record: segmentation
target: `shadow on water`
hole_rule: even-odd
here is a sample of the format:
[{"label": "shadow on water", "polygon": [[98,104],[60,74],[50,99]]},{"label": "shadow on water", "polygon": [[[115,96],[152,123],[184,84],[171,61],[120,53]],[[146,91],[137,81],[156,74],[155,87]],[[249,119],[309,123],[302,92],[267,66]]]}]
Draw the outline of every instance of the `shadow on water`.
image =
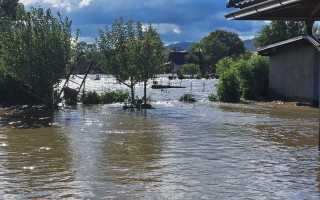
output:
[{"label": "shadow on water", "polygon": [[[151,120],[142,112],[132,112],[128,111],[127,113],[121,114],[111,120],[109,125],[110,125],[111,130],[106,133],[107,137],[104,148],[105,162],[108,166],[108,170],[106,172],[107,177],[113,177],[113,182],[117,185],[125,185],[132,186],[136,184],[142,184],[142,185],[159,182],[161,181],[161,176],[156,174],[157,169],[161,168],[160,162],[163,146],[163,144],[160,132],[158,130],[158,126],[156,122]],[[140,191],[142,188],[138,188]]]},{"label": "shadow on water", "polygon": [[224,104],[219,107],[223,112],[238,112],[251,115],[256,117],[254,123],[250,123],[249,125],[254,134],[254,136],[264,140],[272,142],[276,145],[283,145],[287,147],[300,148],[317,148],[318,142],[318,131],[319,127],[318,122],[318,109],[307,107],[303,107],[266,104],[267,105]]},{"label": "shadow on water", "polygon": [[[264,189],[268,188],[269,183],[272,183],[270,189],[274,190],[274,196],[284,197],[284,193],[289,199],[314,199],[320,195],[320,164],[318,146],[319,134],[318,136],[319,126],[319,113],[318,109],[309,107],[300,107],[288,105],[280,105],[266,104],[262,105],[246,104],[220,104],[219,109],[224,112],[227,112],[232,115],[237,116],[241,119],[251,116],[243,123],[242,132],[249,133],[255,140],[252,147],[255,153],[260,151],[261,155],[256,157],[256,159],[249,162],[254,167],[248,171],[255,176],[261,178],[268,177],[264,182]],[[282,190],[288,190],[295,191],[301,187],[301,183],[304,189],[297,193],[285,194]],[[312,194],[313,188],[315,188],[316,193]],[[277,185],[278,189],[272,188]]]},{"label": "shadow on water", "polygon": [[41,128],[37,129],[10,129],[0,130],[0,198],[9,199],[45,198],[69,198],[73,196],[73,186],[69,184],[74,178],[72,156],[70,153],[70,149],[67,139],[55,128]]},{"label": "shadow on water", "polygon": [[10,108],[0,116],[0,127],[18,128],[21,129],[33,128],[48,127],[52,126],[54,112],[51,110],[43,106],[16,106],[18,107],[14,107]]}]

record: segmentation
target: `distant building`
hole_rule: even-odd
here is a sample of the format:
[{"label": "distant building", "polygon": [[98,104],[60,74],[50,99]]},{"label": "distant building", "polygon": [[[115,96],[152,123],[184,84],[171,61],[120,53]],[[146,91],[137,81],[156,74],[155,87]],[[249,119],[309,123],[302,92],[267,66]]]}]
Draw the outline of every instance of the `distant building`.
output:
[{"label": "distant building", "polygon": [[[187,63],[187,57],[189,54],[189,52],[185,51],[171,51],[169,54],[169,63],[172,63],[173,67],[173,71],[170,73],[177,73],[178,70],[181,70],[182,66],[183,65]],[[196,56],[200,64],[199,64],[201,68],[202,59],[203,60],[201,51],[192,53],[193,54]]]},{"label": "distant building", "polygon": [[269,72],[269,96],[274,99],[304,102],[314,104],[318,104],[319,94],[319,72],[320,56],[318,50],[311,44],[315,40],[309,36],[301,36],[261,48],[256,51],[261,55],[270,57]]},{"label": "distant building", "polygon": [[169,54],[169,60],[172,64],[173,62],[174,67],[173,69],[173,73],[177,73],[177,71],[181,69],[182,65],[186,64],[186,57],[188,54],[188,52],[184,51],[171,51]]}]

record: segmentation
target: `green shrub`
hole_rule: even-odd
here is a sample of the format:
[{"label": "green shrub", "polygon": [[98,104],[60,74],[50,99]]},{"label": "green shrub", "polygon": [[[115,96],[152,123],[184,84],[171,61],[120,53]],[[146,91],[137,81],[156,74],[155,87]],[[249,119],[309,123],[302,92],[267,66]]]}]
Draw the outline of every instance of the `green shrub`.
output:
[{"label": "green shrub", "polygon": [[254,75],[250,65],[249,65],[248,61],[241,59],[239,61],[235,63],[233,67],[235,70],[235,72],[239,86],[240,95],[242,99],[255,99],[256,93],[256,88]]},{"label": "green shrub", "polygon": [[219,101],[219,97],[218,96],[213,94],[209,94],[208,99],[210,102],[218,102]]},{"label": "green shrub", "polygon": [[120,102],[123,102],[127,100],[129,96],[129,92],[125,90],[114,90],[116,91],[111,91],[103,92],[102,94],[98,95],[95,91],[93,92],[88,92],[84,93],[81,97],[81,102],[84,104],[100,104],[98,103],[104,104],[108,104]]},{"label": "green shrub", "polygon": [[150,103],[154,101],[156,101],[151,97],[153,96],[147,96],[146,101],[146,103]]},{"label": "green shrub", "polygon": [[114,91],[113,92],[114,98],[114,102],[122,102],[126,101],[129,97],[129,92],[126,90],[116,90]]},{"label": "green shrub", "polygon": [[193,78],[195,74],[201,73],[200,72],[200,66],[197,64],[191,63],[187,63],[189,64],[185,64],[182,66],[182,70],[183,74],[187,74],[191,76],[191,78]]},{"label": "green shrub", "polygon": [[269,58],[267,57],[257,56],[253,56],[248,60],[250,67],[251,65],[251,70],[252,70],[255,82],[256,89],[255,93],[257,98],[266,98],[268,97],[269,89],[269,68],[268,70],[269,62]]},{"label": "green shrub", "polygon": [[217,88],[217,94],[219,98],[220,101],[226,102],[235,103],[240,101],[240,97],[239,84],[234,70],[230,69],[220,75],[219,82]]},{"label": "green shrub", "polygon": [[178,79],[184,79],[185,78],[181,70],[179,70],[178,69],[177,74]]},{"label": "green shrub", "polygon": [[219,61],[217,65],[217,71],[220,77],[217,89],[217,95],[219,100],[227,102],[237,102],[241,99],[256,100],[262,99],[267,97],[268,93],[268,72],[268,58],[260,56],[252,55],[248,60],[247,57],[249,56],[243,56],[235,60],[231,58],[225,58]]},{"label": "green shrub", "polygon": [[114,96],[112,92],[102,92],[104,93],[100,94],[100,102],[103,104],[110,104],[114,102]]},{"label": "green shrub", "polygon": [[126,101],[129,97],[129,92],[126,90],[114,90],[116,91],[111,91],[103,92],[100,96],[100,102],[103,104],[108,104],[122,102]]},{"label": "green shrub", "polygon": [[184,94],[180,97],[179,101],[182,102],[191,102],[189,103],[193,102],[196,102],[196,99],[195,99],[193,94]]},{"label": "green shrub", "polygon": [[216,65],[216,72],[218,76],[219,76],[228,70],[234,65],[235,61],[234,62],[233,58],[229,57],[228,57],[221,59]]},{"label": "green shrub", "polygon": [[81,97],[80,101],[84,104],[98,104],[100,103],[100,99],[98,94],[94,91],[95,92],[85,92]]}]

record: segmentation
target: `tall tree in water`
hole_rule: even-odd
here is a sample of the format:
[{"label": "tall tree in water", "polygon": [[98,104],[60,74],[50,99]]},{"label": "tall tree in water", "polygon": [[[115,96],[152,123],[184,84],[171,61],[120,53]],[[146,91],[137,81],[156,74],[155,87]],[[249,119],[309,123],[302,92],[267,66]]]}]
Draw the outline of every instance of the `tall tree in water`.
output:
[{"label": "tall tree in water", "polygon": [[[124,22],[123,18],[116,20],[112,26],[99,31],[99,37],[97,40],[97,45],[99,49],[104,56],[104,68],[117,79],[118,82],[125,85],[131,89],[131,104],[133,105],[135,102],[134,86],[139,82],[144,82],[145,88],[147,80],[159,72],[159,66],[161,66],[163,58],[164,46],[159,36],[150,24],[144,31],[140,22],[136,23],[132,21]],[[146,95],[146,88],[145,90],[145,97]]]},{"label": "tall tree in water", "polygon": [[[152,78],[156,75],[160,73],[163,68],[163,63],[165,62],[166,54],[166,48],[159,35],[150,23],[143,32],[138,31],[142,34],[138,39],[138,44],[137,48],[139,53],[137,54],[138,60],[137,66],[139,66],[143,79],[144,85],[144,105],[147,106],[147,83],[148,79]],[[141,30],[141,25],[142,24],[138,23],[139,30]]]},{"label": "tall tree in water", "polygon": [[99,49],[104,56],[104,69],[114,76],[118,82],[125,85],[130,88],[131,92],[131,103],[133,104],[135,100],[134,87],[138,82],[142,81],[142,77],[141,77],[137,67],[137,62],[135,62],[136,56],[134,51],[135,47],[135,39],[137,35],[137,31],[134,29],[134,25],[133,21],[124,22],[124,18],[116,19],[111,27],[106,26],[105,30],[99,30],[99,37],[97,40],[97,45]]},{"label": "tall tree in water", "polygon": [[56,17],[51,14],[51,10],[45,10],[42,8],[31,8],[30,11],[26,11],[20,3],[17,14],[17,20],[4,24],[4,30],[0,33],[1,49],[1,55],[8,74],[14,79],[24,83],[30,87],[36,95],[46,104],[51,104],[52,102],[53,87],[62,77],[71,59],[71,44],[72,40],[71,31],[71,23],[67,18],[63,18],[58,12]]}]

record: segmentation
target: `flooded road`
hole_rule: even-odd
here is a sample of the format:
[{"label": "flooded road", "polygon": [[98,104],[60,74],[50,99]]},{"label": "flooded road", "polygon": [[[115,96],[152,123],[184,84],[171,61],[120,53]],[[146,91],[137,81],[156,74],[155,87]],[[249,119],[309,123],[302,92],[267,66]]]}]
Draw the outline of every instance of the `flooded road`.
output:
[{"label": "flooded road", "polygon": [[[37,116],[50,125],[40,128],[36,125],[29,129],[13,128],[9,125],[19,120],[2,116],[0,132],[0,199],[171,199],[320,199],[320,174],[318,145],[318,109],[270,104],[257,105],[253,104],[228,104],[207,102],[208,93],[215,93],[216,80],[174,80],[169,84],[187,86],[183,89],[147,90],[154,100],[153,105],[156,109],[144,111],[123,110],[120,104],[88,106],[78,106],[57,111],[51,116]],[[103,77],[100,81],[88,80],[87,89],[100,92],[107,89],[126,88],[115,84],[111,78]],[[186,92],[194,93],[198,103],[188,104],[178,102],[179,97]],[[142,86],[137,86],[136,91],[141,98]],[[167,84],[167,79],[160,79],[159,83]]]}]

